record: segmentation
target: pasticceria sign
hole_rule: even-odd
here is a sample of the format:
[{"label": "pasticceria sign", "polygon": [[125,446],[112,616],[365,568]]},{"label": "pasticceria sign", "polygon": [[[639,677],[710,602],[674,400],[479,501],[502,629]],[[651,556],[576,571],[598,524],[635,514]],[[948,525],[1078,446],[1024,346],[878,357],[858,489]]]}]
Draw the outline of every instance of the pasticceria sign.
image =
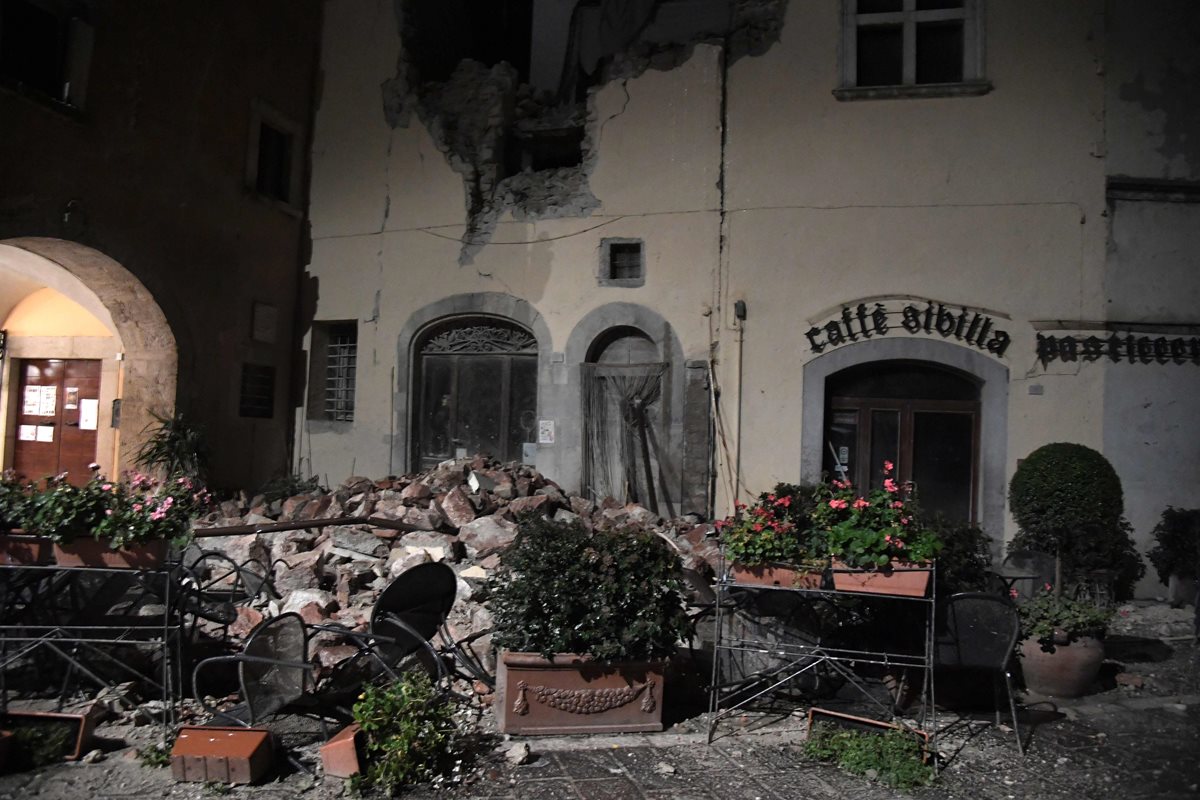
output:
[{"label": "pasticceria sign", "polygon": [[[926,301],[923,305],[911,303],[905,305],[896,313],[882,303],[876,302],[870,307],[865,303],[859,303],[856,307],[844,306],[840,315],[832,318],[823,325],[814,325],[805,334],[814,353],[822,353],[828,348],[888,335],[898,328],[910,334],[936,334],[946,338],[952,338],[1002,358],[1011,341],[1009,334],[996,326],[992,316],[962,307],[958,311],[941,303]],[[899,324],[892,318],[899,313]]]}]

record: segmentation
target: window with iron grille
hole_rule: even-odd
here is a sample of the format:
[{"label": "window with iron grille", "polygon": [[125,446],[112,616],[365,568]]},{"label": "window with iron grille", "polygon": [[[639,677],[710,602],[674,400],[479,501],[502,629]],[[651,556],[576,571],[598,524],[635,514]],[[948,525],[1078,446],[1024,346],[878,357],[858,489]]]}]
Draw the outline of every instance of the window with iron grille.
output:
[{"label": "window with iron grille", "polygon": [[315,420],[325,420],[350,423],[354,418],[357,347],[357,322],[351,321],[314,322],[311,341],[311,353],[307,418]]},{"label": "window with iron grille", "polygon": [[607,238],[601,241],[599,280],[601,286],[636,287],[644,285],[645,275],[644,246],[641,239]]},{"label": "window with iron grille", "polygon": [[239,415],[243,417],[262,418],[273,418],[276,369],[273,365],[242,364],[241,384],[239,398]]}]

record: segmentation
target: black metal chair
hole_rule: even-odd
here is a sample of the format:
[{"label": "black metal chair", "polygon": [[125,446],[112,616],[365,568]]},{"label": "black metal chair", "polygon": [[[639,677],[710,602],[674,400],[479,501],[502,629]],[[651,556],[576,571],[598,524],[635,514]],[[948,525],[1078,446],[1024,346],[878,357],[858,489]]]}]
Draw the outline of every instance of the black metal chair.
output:
[{"label": "black metal chair", "polygon": [[1008,599],[987,593],[960,593],[950,597],[935,639],[935,666],[958,669],[992,672],[997,725],[1000,721],[999,678],[1003,675],[1015,735],[1019,752],[1024,755],[1011,679],[1010,667],[1021,624],[1015,605]]},{"label": "black metal chair", "polygon": [[1021,601],[1030,599],[1047,584],[1052,584],[1055,580],[1055,557],[1051,554],[1034,550],[1018,550],[1009,553],[998,570],[993,573],[1004,583],[1006,590],[1015,592],[1011,599]]}]

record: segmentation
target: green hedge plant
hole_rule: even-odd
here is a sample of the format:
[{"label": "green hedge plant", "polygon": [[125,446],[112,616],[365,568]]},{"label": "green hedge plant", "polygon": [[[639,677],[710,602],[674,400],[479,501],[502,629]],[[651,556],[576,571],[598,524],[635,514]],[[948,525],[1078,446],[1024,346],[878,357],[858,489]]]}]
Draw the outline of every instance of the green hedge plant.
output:
[{"label": "green hedge plant", "polygon": [[1200,509],[1184,509],[1169,507],[1163,511],[1160,520],[1153,531],[1155,544],[1147,555],[1162,583],[1167,584],[1172,573],[1184,579],[1200,577]]},{"label": "green hedge plant", "polygon": [[635,529],[587,530],[580,521],[561,523],[537,517],[524,520],[514,541],[503,556],[503,564],[488,583],[497,645],[517,652],[536,652],[547,658],[565,652],[588,654],[602,661],[636,661],[662,658],[673,654],[677,642],[690,634],[683,599],[683,582],[678,555],[652,532]]}]

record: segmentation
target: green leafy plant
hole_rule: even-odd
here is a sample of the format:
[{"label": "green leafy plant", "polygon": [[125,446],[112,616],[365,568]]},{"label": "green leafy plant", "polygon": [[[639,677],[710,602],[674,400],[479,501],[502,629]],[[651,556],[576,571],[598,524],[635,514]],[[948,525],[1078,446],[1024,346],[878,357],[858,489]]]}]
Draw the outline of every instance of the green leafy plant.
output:
[{"label": "green leafy plant", "polygon": [[147,435],[135,454],[135,463],[144,469],[158,473],[166,479],[184,476],[200,481],[206,479],[210,455],[207,439],[204,429],[190,420],[177,410],[171,417],[151,412],[155,420],[142,431]]},{"label": "green leafy plant", "polygon": [[14,470],[7,469],[0,476],[0,533],[23,526],[28,512],[30,503],[35,487],[27,481],[19,480]]},{"label": "green leafy plant", "polygon": [[142,542],[159,539],[170,539],[180,543],[188,538],[192,519],[203,511],[212,499],[204,487],[188,476],[178,476],[161,482],[146,475],[135,473],[124,482],[101,484],[101,489],[107,493],[104,515],[92,534],[98,540],[107,540],[113,550]]},{"label": "green leafy plant", "polygon": [[833,480],[818,492],[816,505],[812,513],[812,523],[817,530],[825,532],[829,555],[857,568],[874,568],[886,566],[894,559],[919,563],[934,558],[942,548],[942,543],[935,532],[923,528],[911,490],[898,484],[890,475],[893,469],[891,462],[883,462],[883,488],[872,490],[864,496],[858,493],[849,481]]},{"label": "green leafy plant", "polygon": [[437,693],[428,676],[418,669],[402,673],[400,681],[366,686],[352,710],[353,716],[363,731],[365,767],[354,785],[354,789],[373,788],[390,795],[407,785],[427,780],[451,771],[462,746],[462,733],[454,717],[454,708],[446,697]]},{"label": "green leafy plant", "polygon": [[758,502],[751,506],[735,502],[735,514],[715,523],[729,561],[747,566],[776,562],[785,563],[799,563],[805,560],[821,557],[823,548],[814,547],[810,539],[810,525],[809,520],[815,492],[813,488],[781,483],[771,492],[760,495]]},{"label": "green leafy plant", "polygon": [[1084,581],[1090,571],[1107,570],[1115,571],[1114,590],[1118,600],[1131,596],[1134,584],[1144,573],[1145,567],[1130,534],[1131,528],[1123,516],[1123,494],[1120,479],[1106,458],[1092,448],[1072,443],[1052,443],[1038,448],[1020,463],[1010,483],[1009,504],[1020,530],[1009,544],[1009,550],[1038,550],[1057,555],[1060,574],[1059,584]]},{"label": "green leafy plant", "polygon": [[1182,509],[1169,507],[1162,512],[1161,519],[1152,531],[1155,543],[1147,555],[1162,582],[1167,584],[1172,573],[1184,578],[1200,578],[1200,509]]},{"label": "green leafy plant", "polygon": [[878,732],[845,728],[824,722],[816,722],[804,744],[805,754],[817,760],[834,763],[847,772],[870,777],[894,788],[908,789],[931,784],[935,776],[933,766],[926,761],[922,744],[913,733],[897,729]]},{"label": "green leafy plant", "polygon": [[1018,606],[1021,622],[1022,638],[1037,640],[1045,650],[1053,651],[1055,645],[1067,644],[1083,636],[1102,636],[1112,617],[1112,611],[1102,608],[1087,600],[1075,598],[1074,591],[1055,593],[1051,584],[1046,584],[1034,597]]},{"label": "green leafy plant", "polygon": [[937,557],[938,594],[944,596],[958,592],[983,591],[989,589],[989,576],[993,562],[991,544],[992,538],[976,525],[950,522],[938,514],[929,524],[929,528],[937,535],[943,545]]},{"label": "green leafy plant", "polygon": [[173,746],[173,736],[171,741],[161,741],[137,750],[137,757],[142,766],[152,768],[162,768],[170,765],[171,753]]},{"label": "green leafy plant", "polygon": [[504,563],[488,583],[491,595],[489,606],[494,618],[497,645],[516,651],[536,652],[547,658],[562,652],[589,654],[600,660],[642,660],[665,657],[673,653],[677,641],[690,633],[684,606],[682,577],[678,556],[657,535],[637,529],[587,530],[580,522],[559,523],[539,517],[523,521],[514,542],[504,554]]},{"label": "green leafy plant", "polygon": [[19,770],[34,769],[61,762],[70,751],[75,732],[74,726],[70,723],[32,721],[13,726],[10,758],[13,765]]},{"label": "green leafy plant", "polygon": [[68,542],[78,536],[89,536],[104,518],[111,501],[111,492],[102,487],[112,485],[101,476],[95,475],[82,486],[75,486],[68,481],[66,472],[46,478],[44,489],[31,495],[26,508],[25,528],[31,533],[45,536],[57,542]]}]

